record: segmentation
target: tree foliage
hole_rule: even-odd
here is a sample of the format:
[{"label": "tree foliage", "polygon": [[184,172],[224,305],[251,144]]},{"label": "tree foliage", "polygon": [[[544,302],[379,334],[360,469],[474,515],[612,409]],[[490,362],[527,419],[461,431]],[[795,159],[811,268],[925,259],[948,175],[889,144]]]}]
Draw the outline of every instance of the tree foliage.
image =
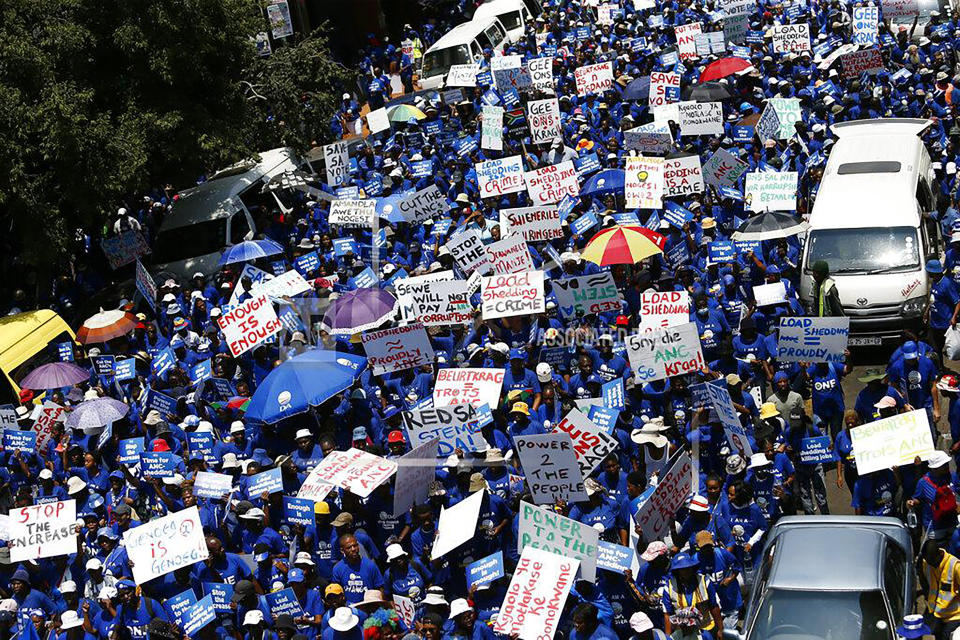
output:
[{"label": "tree foliage", "polygon": [[286,144],[303,149],[327,134],[327,124],[341,92],[350,81],[350,72],[330,59],[325,39],[318,34],[290,46],[278,47],[270,58],[258,58],[252,36],[268,27],[256,0],[4,0],[0,5],[0,170],[0,212],[5,243],[13,244],[32,262],[51,260],[78,226],[98,226],[123,195],[163,183],[185,187],[206,171],[229,164],[260,150]]}]

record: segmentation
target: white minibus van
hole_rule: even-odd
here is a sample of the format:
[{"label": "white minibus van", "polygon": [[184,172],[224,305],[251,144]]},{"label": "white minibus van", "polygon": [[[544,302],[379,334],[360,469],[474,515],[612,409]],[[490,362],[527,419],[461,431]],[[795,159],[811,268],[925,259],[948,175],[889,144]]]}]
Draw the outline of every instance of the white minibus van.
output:
[{"label": "white minibus van", "polygon": [[472,21],[480,21],[495,16],[506,30],[509,40],[514,43],[519,41],[523,36],[526,25],[533,21],[533,17],[523,0],[488,0],[475,9]]},{"label": "white minibus van", "polygon": [[490,48],[498,55],[507,43],[507,35],[505,29],[496,17],[489,17],[484,19],[467,22],[455,27],[431,46],[423,56],[419,82],[421,89],[435,89],[441,86],[452,65],[460,64],[479,64],[483,58],[483,49]]}]

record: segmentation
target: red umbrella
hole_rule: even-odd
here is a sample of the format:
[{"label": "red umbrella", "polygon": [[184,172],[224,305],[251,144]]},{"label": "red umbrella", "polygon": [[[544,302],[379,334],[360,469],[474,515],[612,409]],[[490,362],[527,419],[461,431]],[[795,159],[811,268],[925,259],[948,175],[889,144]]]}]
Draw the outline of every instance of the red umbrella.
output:
[{"label": "red umbrella", "polygon": [[726,57],[718,60],[708,65],[700,75],[699,82],[702,83],[721,79],[753,66],[748,60],[737,57]]}]

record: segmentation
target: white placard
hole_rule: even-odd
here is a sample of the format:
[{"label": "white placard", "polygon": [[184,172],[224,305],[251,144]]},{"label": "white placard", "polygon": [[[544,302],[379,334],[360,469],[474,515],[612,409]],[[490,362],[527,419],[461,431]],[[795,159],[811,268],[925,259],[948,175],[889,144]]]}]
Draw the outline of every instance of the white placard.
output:
[{"label": "white placard", "polygon": [[479,428],[477,413],[473,406],[468,404],[455,404],[445,406],[411,411],[403,413],[405,429],[412,446],[417,446],[434,440],[438,441],[436,457],[446,458],[455,453],[458,448],[465,452],[481,450],[486,442]]},{"label": "white placard", "polygon": [[641,294],[641,306],[639,327],[641,331],[649,331],[684,324],[690,322],[689,293],[685,291],[646,291]]},{"label": "white placard", "polygon": [[50,400],[45,400],[42,406],[38,406],[33,413],[34,422],[32,429],[37,433],[36,444],[36,452],[39,454],[47,451],[47,445],[53,438],[53,430],[56,424],[66,420],[66,411],[64,407]]},{"label": "white placard", "polygon": [[478,68],[476,64],[456,64],[451,66],[446,79],[446,87],[475,87]]},{"label": "white placard", "polygon": [[674,516],[681,505],[690,493],[692,482],[692,464],[688,454],[684,451],[670,469],[661,479],[653,493],[647,501],[641,504],[634,517],[636,524],[640,526],[645,540],[649,541],[660,540],[669,532]]},{"label": "white placard", "polygon": [[481,368],[451,368],[438,370],[436,382],[434,387],[433,398],[435,407],[447,406],[457,404],[469,404],[475,406],[486,404],[492,409],[499,406],[500,394],[505,373],[503,369]]},{"label": "white placard", "polygon": [[747,170],[749,165],[737,158],[725,149],[719,147],[703,166],[704,182],[716,187],[734,187],[739,179]]},{"label": "white placard", "polygon": [[264,342],[272,336],[283,329],[283,324],[278,318],[272,304],[267,296],[260,295],[246,301],[217,317],[217,323],[221,331],[233,357],[237,357]]},{"label": "white placard", "polygon": [[386,373],[432,364],[435,358],[435,353],[423,324],[409,324],[404,326],[370,331],[361,334],[361,341],[370,366],[374,375],[382,375]]},{"label": "white placard", "polygon": [[502,138],[503,120],[504,108],[493,105],[484,105],[482,109],[481,138],[481,147],[484,149],[494,150],[498,151],[502,150]]},{"label": "white placard", "polygon": [[301,275],[298,271],[292,269],[280,275],[252,286],[251,295],[256,296],[265,295],[275,298],[293,297],[306,292],[314,290],[313,288]]},{"label": "white placard", "polygon": [[775,53],[785,53],[797,51],[811,51],[810,42],[809,25],[804,23],[802,24],[794,24],[776,25],[771,27]]},{"label": "white placard", "polygon": [[650,123],[624,131],[624,149],[634,150],[649,154],[660,154],[669,153],[673,147],[673,137],[668,125]]},{"label": "white placard", "polygon": [[522,554],[525,547],[532,547],[581,561],[580,571],[583,579],[594,582],[596,578],[596,563],[598,551],[599,532],[590,526],[571,519],[552,511],[521,501],[519,516],[518,541],[518,551]]},{"label": "white placard", "polygon": [[529,249],[523,237],[514,235],[506,237],[496,242],[486,246],[489,256],[494,268],[494,272],[498,274],[506,274],[527,271],[531,271],[535,269]]},{"label": "white placard", "polygon": [[565,161],[558,164],[542,167],[525,173],[524,178],[531,200],[537,205],[541,205],[557,203],[566,196],[577,198],[580,190],[577,172],[573,161]]},{"label": "white placard", "polygon": [[527,117],[532,144],[548,144],[558,138],[562,139],[562,125],[560,116],[559,101],[555,98],[531,101],[527,105]]},{"label": "white placard", "polygon": [[696,36],[702,32],[702,24],[698,22],[680,25],[674,27],[680,60],[697,59],[696,42]]},{"label": "white placard", "polygon": [[668,198],[698,193],[702,193],[705,189],[703,174],[700,158],[697,154],[675,158],[669,158],[664,161],[664,197]]},{"label": "white placard", "polygon": [[594,274],[560,279],[555,279],[551,281],[553,292],[557,299],[557,307],[561,317],[567,318],[576,317],[578,313],[587,314],[601,314],[621,309],[620,295],[611,272],[606,271]]},{"label": "white placard", "polygon": [[413,314],[413,318],[428,327],[433,326],[447,326],[457,324],[470,324],[473,319],[473,308],[470,302],[470,282],[466,280],[446,280],[429,283],[426,288],[426,294],[419,298],[418,305]]},{"label": "white placard", "polygon": [[616,438],[601,429],[583,413],[578,409],[574,408],[569,411],[566,416],[554,425],[553,430],[557,433],[565,433],[570,436],[575,456],[581,472],[584,478],[589,477],[595,468],[611,453],[617,448],[618,444]]},{"label": "white placard", "polygon": [[486,248],[483,244],[478,230],[474,228],[468,228],[452,236],[445,245],[462,271],[467,274],[477,271],[483,276],[494,268]]},{"label": "white placard", "polygon": [[853,9],[853,34],[852,43],[859,45],[876,45],[878,40],[878,35],[877,30],[879,19],[879,7],[872,5],[856,6]]},{"label": "white placard", "polygon": [[437,523],[437,533],[431,551],[431,561],[439,558],[473,538],[476,530],[478,519],[485,490],[481,489],[450,508],[442,508]]},{"label": "white placard", "polygon": [[658,107],[679,101],[680,74],[670,72],[651,72],[650,77],[650,83],[648,99],[648,103],[651,108]]},{"label": "white placard", "polygon": [[902,20],[906,21],[918,15],[918,4],[917,0],[881,0],[881,5],[884,19],[894,21],[898,21]]},{"label": "white placard", "polygon": [[774,171],[766,171],[764,172],[751,172],[746,174],[744,203],[748,209],[755,212],[776,211],[795,211],[798,179],[798,173],[791,171],[778,172]]},{"label": "white placard", "polygon": [[[397,462],[354,448],[344,451],[332,451],[312,470],[309,477],[314,477],[322,482],[347,490],[361,498],[366,498],[380,485],[387,481],[397,470]],[[307,497],[302,495],[298,493],[298,497]]]},{"label": "white placard", "polygon": [[12,509],[9,513],[9,542],[11,562],[16,563],[43,558],[73,554],[77,552],[76,515],[76,500],[67,500],[27,506]]},{"label": "white placard", "polygon": [[367,124],[370,131],[373,134],[383,131],[389,130],[391,126],[389,120],[385,107],[382,107],[378,109],[370,111],[367,115]]},{"label": "white placard", "polygon": [[779,136],[780,123],[776,108],[768,101],[755,126],[755,132],[758,138],[764,142],[770,139],[775,139]]},{"label": "white placard", "polygon": [[418,224],[440,215],[446,214],[450,207],[446,197],[434,183],[427,187],[408,195],[396,202],[396,207],[405,220],[413,224]]},{"label": "white placard", "polygon": [[781,362],[827,362],[844,363],[849,334],[849,317],[783,317],[780,321],[777,360]]},{"label": "white placard", "polygon": [[566,599],[574,582],[579,566],[578,560],[528,546],[522,552],[503,601],[499,608],[493,630],[501,637],[516,637],[522,640],[552,640],[557,630]]},{"label": "white placard", "polygon": [[574,453],[571,437],[564,433],[551,433],[529,436],[516,436],[514,440],[526,482],[530,489],[535,503],[551,505],[560,500],[571,502],[587,501],[588,497],[585,490],[583,476]]},{"label": "white placard", "polygon": [[544,313],[545,309],[544,278],[544,271],[527,271],[509,274],[501,274],[483,277],[481,290],[482,306],[482,316],[484,320],[523,315]]},{"label": "white placard", "polygon": [[634,371],[637,383],[646,382],[699,371],[705,366],[697,327],[694,322],[660,329],[627,337],[627,350],[630,363]]},{"label": "white placard", "polygon": [[777,135],[779,139],[787,139],[791,138],[796,134],[795,123],[802,119],[802,110],[799,98],[772,98],[767,102],[775,108],[780,127]]},{"label": "white placard", "polygon": [[553,57],[542,57],[540,58],[534,58],[527,61],[527,67],[533,87],[537,89],[554,89],[554,83],[552,70],[553,66]]},{"label": "white placard", "polygon": [[663,167],[664,159],[657,157],[644,157],[627,157],[625,169],[625,186],[626,208],[631,209],[637,208],[654,209],[662,208],[663,187]]},{"label": "white placard", "polygon": [[736,452],[745,459],[749,459],[753,452],[746,433],[742,426],[739,416],[725,384],[719,385],[704,383],[707,394],[710,398],[716,413],[724,427],[725,433],[730,444],[732,452]]},{"label": "white placard", "polygon": [[851,429],[850,433],[857,470],[861,476],[876,471],[904,465],[912,465],[916,456],[926,461],[935,451],[926,410],[919,409],[906,413],[900,414],[865,424]]},{"label": "white placard", "polygon": [[602,63],[580,67],[574,70],[578,95],[583,96],[595,93],[601,93],[611,88],[613,81],[613,69],[612,62],[607,61]]},{"label": "white placard", "polygon": [[394,487],[393,515],[397,517],[407,513],[414,505],[426,503],[429,487],[436,477],[436,462],[439,443],[439,439],[433,438],[414,448],[396,460],[398,464]]},{"label": "white placard", "polygon": [[338,199],[331,202],[328,220],[331,225],[371,227],[376,213],[376,199]]},{"label": "white placard", "polygon": [[124,532],[123,543],[133,569],[134,580],[139,585],[183,567],[187,567],[207,559],[209,554],[205,541],[198,507],[194,506],[171,514],[145,522]]},{"label": "white placard", "polygon": [[349,170],[348,147],[346,141],[339,141],[323,147],[323,152],[327,177],[327,184],[331,186],[337,186],[345,183],[349,175]]},{"label": "white placard", "polygon": [[753,287],[753,293],[756,304],[759,307],[782,303],[786,301],[786,292],[784,283],[781,281],[777,282]]},{"label": "white placard", "polygon": [[506,209],[500,209],[500,224],[502,236],[521,235],[527,243],[545,241],[563,237],[564,233],[562,229],[558,206],[538,206]]},{"label": "white placard", "polygon": [[419,276],[397,279],[394,283],[394,288],[400,311],[401,320],[407,322],[418,319],[422,306],[430,302],[428,297],[430,290],[428,283],[449,280],[453,280],[454,276],[452,269]]},{"label": "white placard", "polygon": [[723,111],[721,102],[698,102],[686,101],[678,105],[680,119],[681,135],[685,136],[694,135],[718,135],[723,133]]},{"label": "white placard", "polygon": [[521,156],[517,155],[505,158],[488,160],[475,165],[481,198],[498,197],[505,194],[518,192],[524,190],[526,186],[523,178],[524,170]]}]

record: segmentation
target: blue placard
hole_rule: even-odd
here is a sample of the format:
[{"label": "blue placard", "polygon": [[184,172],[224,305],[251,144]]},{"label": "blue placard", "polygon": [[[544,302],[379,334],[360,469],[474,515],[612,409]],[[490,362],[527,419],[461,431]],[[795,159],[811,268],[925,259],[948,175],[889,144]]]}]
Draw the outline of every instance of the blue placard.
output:
[{"label": "blue placard", "polygon": [[72,342],[66,341],[68,342],[57,343],[58,356],[61,362],[74,362],[73,346]]},{"label": "blue placard", "polygon": [[570,363],[574,355],[573,347],[567,347],[560,346],[556,347],[547,347],[541,348],[538,361],[550,364],[556,374],[570,370]]},{"label": "blue placard", "polygon": [[249,480],[247,490],[250,497],[258,497],[264,492],[269,493],[282,492],[283,486],[281,471],[278,467],[254,475]]},{"label": "blue placard", "polygon": [[743,201],[743,194],[737,189],[730,187],[723,186],[718,188],[718,192],[722,197],[730,199],[737,201]]},{"label": "blue placard", "polygon": [[297,312],[294,308],[287,307],[278,316],[281,322],[288,331],[293,332],[299,331],[304,332],[304,327],[300,318]]},{"label": "blue placard", "polygon": [[425,121],[420,123],[424,131],[428,135],[435,135],[441,132],[443,124],[441,120],[434,120],[430,121]]},{"label": "blue placard", "polygon": [[502,99],[505,106],[512,108],[520,103],[520,98],[518,93],[516,89],[512,87],[502,92],[501,93]]},{"label": "blue placard", "polygon": [[130,465],[135,464],[139,462],[141,453],[145,450],[144,437],[137,437],[120,440],[118,448],[118,458],[120,463]]},{"label": "blue placard", "polygon": [[724,378],[714,380],[710,380],[706,382],[695,384],[689,387],[691,394],[691,403],[694,408],[707,407],[713,407],[712,399],[709,393],[706,389],[706,384],[711,384],[715,386],[725,388],[726,384]]},{"label": "blue placard", "polygon": [[466,569],[467,575],[467,585],[469,589],[476,585],[480,585],[487,584],[505,575],[504,571],[503,556],[502,551],[498,551],[486,557],[469,564]]},{"label": "blue placard", "polygon": [[216,614],[211,596],[206,596],[193,605],[186,613],[183,619],[184,623],[182,629],[184,634],[195,638],[197,633],[207,625],[216,620]]},{"label": "blue placard", "polygon": [[32,431],[4,430],[3,435],[3,440],[4,448],[8,453],[18,449],[24,452],[34,453],[36,449],[36,432]]},{"label": "blue placard", "polygon": [[475,137],[465,137],[457,140],[455,144],[456,154],[460,157],[464,157],[477,150],[480,147]]},{"label": "blue placard", "polygon": [[630,211],[632,212],[624,212],[611,214],[613,218],[618,225],[639,225],[641,224],[638,216],[636,212]]},{"label": "blue placard", "polygon": [[619,377],[602,385],[601,389],[604,407],[613,408],[621,410],[625,407],[625,391],[623,378]]},{"label": "blue placard", "polygon": [[489,69],[484,69],[479,71],[476,75],[476,82],[477,86],[491,86],[493,83],[492,74]]},{"label": "blue placard", "polygon": [[[545,43],[540,46],[540,51],[543,57],[556,57],[558,49],[557,45],[554,43]],[[479,79],[478,82],[479,85]]]},{"label": "blue placard", "polygon": [[151,365],[152,371],[157,377],[164,378],[169,371],[173,369],[177,362],[177,359],[172,349],[167,347],[160,351],[158,355],[153,358]]},{"label": "blue placard", "polygon": [[714,241],[709,243],[708,252],[709,262],[715,264],[735,261],[736,257],[736,251],[732,241]]},{"label": "blue placard", "polygon": [[679,60],[679,56],[677,51],[671,51],[661,54],[660,59],[660,63],[663,67],[670,68],[677,64]]},{"label": "blue placard", "polygon": [[476,407],[475,418],[477,422],[477,430],[489,424],[493,423],[493,417],[489,404],[485,403]]},{"label": "blue placard", "polygon": [[104,429],[99,435],[97,439],[96,446],[98,450],[103,450],[107,443],[112,439],[113,435],[113,423],[108,423]]},{"label": "blue placard", "polygon": [[212,361],[208,359],[198,363],[189,370],[190,384],[195,385],[203,381],[212,377]]},{"label": "blue placard", "polygon": [[164,604],[173,614],[176,622],[178,626],[182,626],[182,620],[189,609],[196,604],[197,600],[196,596],[192,588],[177,595],[167,599]]},{"label": "blue placard", "polygon": [[837,458],[831,449],[830,436],[821,436],[817,437],[804,438],[801,440],[800,461],[804,464],[814,464],[837,461]]},{"label": "blue placard", "polygon": [[298,617],[303,614],[302,609],[292,589],[286,588],[280,591],[265,594],[264,596],[270,611],[271,615],[275,618],[280,615],[287,614]]},{"label": "blue placard", "polygon": [[228,380],[220,378],[211,378],[210,382],[213,387],[222,400],[226,400],[234,396],[235,392],[231,384]]},{"label": "blue placard", "polygon": [[558,205],[559,218],[564,221],[576,207],[578,200],[566,193]]},{"label": "blue placard", "polygon": [[336,199],[355,199],[359,198],[359,187],[355,185],[347,186],[340,187],[335,190]]},{"label": "blue placard", "polygon": [[123,381],[132,379],[136,377],[135,358],[128,358],[126,359],[116,361],[114,369],[115,369],[114,375],[116,381]]},{"label": "blue placard", "polygon": [[177,400],[163,393],[151,388],[148,393],[147,401],[145,407],[146,411],[157,410],[164,419],[169,415],[176,413]]},{"label": "blue placard", "polygon": [[442,237],[446,235],[452,225],[452,220],[448,218],[445,218],[435,222],[431,235],[435,237]]},{"label": "blue placard", "polygon": [[660,226],[661,221],[657,211],[652,211],[646,222],[643,226],[647,229],[653,231],[658,231]]},{"label": "blue placard", "polygon": [[763,44],[764,38],[764,32],[761,30],[748,30],[745,37],[745,41],[750,44]]},{"label": "blue placard", "polygon": [[408,273],[404,268],[400,268],[389,277],[384,283],[385,285],[389,286],[394,284],[396,280],[409,277]]},{"label": "blue placard", "polygon": [[351,279],[355,287],[359,289],[376,287],[378,285],[379,279],[369,266]]},{"label": "blue placard", "polygon": [[284,519],[289,523],[307,526],[315,526],[315,504],[312,500],[283,496],[284,514]]},{"label": "blue placard", "polygon": [[187,437],[188,447],[189,453],[200,453],[206,462],[215,462],[217,459],[213,452],[215,441],[212,433],[206,432],[188,432]]},{"label": "blue placard", "polygon": [[420,161],[412,162],[410,166],[412,176],[418,178],[429,177],[433,171],[432,163],[429,159]]},{"label": "blue placard", "polygon": [[360,252],[358,244],[354,238],[337,238],[333,240],[334,256],[341,257],[351,253],[358,256]]},{"label": "blue placard", "polygon": [[600,162],[596,152],[592,152],[588,154],[574,159],[574,165],[579,178],[597,171],[601,168]]},{"label": "blue placard", "polygon": [[647,21],[647,25],[652,28],[658,28],[663,27],[664,23],[664,18],[662,14],[656,13],[648,16]]},{"label": "blue placard", "polygon": [[204,593],[212,598],[213,605],[215,612],[231,613],[230,603],[233,595],[233,585],[224,583],[219,583],[203,582],[202,586]]},{"label": "blue placard", "polygon": [[680,241],[675,244],[666,254],[667,261],[671,268],[675,270],[689,263],[690,257],[689,250],[685,241]]},{"label": "blue placard", "polygon": [[733,129],[733,140],[739,142],[749,142],[753,140],[755,133],[755,128],[750,125],[736,125]]},{"label": "blue placard", "polygon": [[115,366],[116,358],[112,355],[103,355],[99,356],[96,356],[92,359],[95,371],[98,375],[108,377],[115,375]]},{"label": "blue placard", "polygon": [[575,35],[578,40],[585,40],[590,38],[591,32],[589,26],[581,26],[576,28]]},{"label": "blue placard", "polygon": [[618,418],[620,410],[592,404],[588,410],[587,417],[599,427],[608,433],[612,432]]},{"label": "blue placard", "polygon": [[749,252],[751,252],[755,255],[761,255],[761,242],[757,240],[753,240],[751,241],[734,241],[735,248],[738,255],[745,255]]},{"label": "blue placard", "polygon": [[296,258],[293,263],[294,268],[302,275],[306,277],[307,274],[317,269],[320,264],[320,259],[316,250]]},{"label": "blue placard", "polygon": [[283,260],[277,260],[270,263],[271,271],[275,277],[281,275],[287,271],[286,265]]},{"label": "blue placard", "polygon": [[572,232],[578,235],[583,235],[584,233],[598,224],[598,220],[595,213],[591,211],[579,217],[570,224],[570,228]]},{"label": "blue placard", "polygon": [[379,174],[375,174],[365,181],[363,186],[364,192],[367,197],[378,197],[382,195],[383,189],[383,182],[382,178]]},{"label": "blue placard", "polygon": [[597,567],[622,574],[626,570],[630,569],[634,556],[634,552],[631,548],[604,541],[599,541],[597,548],[598,553],[597,560]]},{"label": "blue placard", "polygon": [[798,5],[795,4],[785,7],[783,13],[784,17],[788,20],[793,20],[800,16],[802,8]]},{"label": "blue placard", "polygon": [[669,201],[665,201],[661,219],[666,221],[673,226],[681,230],[685,224],[693,220],[694,215],[692,211],[675,202]]},{"label": "blue placard", "polygon": [[155,477],[160,478],[171,477],[175,474],[176,462],[176,458],[172,452],[160,451],[153,451],[151,452],[143,452],[140,456],[141,472],[144,477]]},{"label": "blue placard", "polygon": [[741,58],[746,60],[750,60],[751,56],[751,51],[749,47],[738,45],[736,45],[731,48],[731,54],[732,56]]}]

